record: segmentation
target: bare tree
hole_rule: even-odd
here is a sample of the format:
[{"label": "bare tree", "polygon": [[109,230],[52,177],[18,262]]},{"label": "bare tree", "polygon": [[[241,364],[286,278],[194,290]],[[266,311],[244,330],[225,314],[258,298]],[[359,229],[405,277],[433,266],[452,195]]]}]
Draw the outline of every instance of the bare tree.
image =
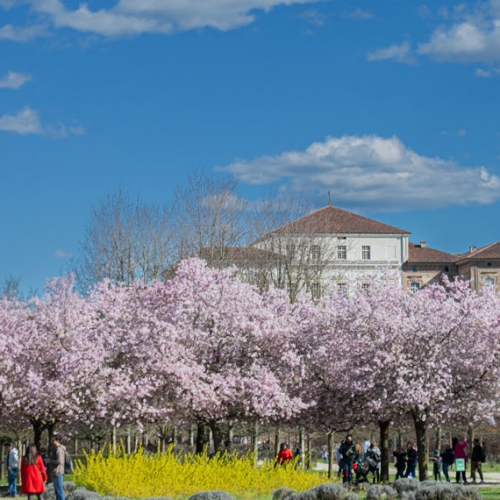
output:
[{"label": "bare tree", "polygon": [[140,278],[148,282],[161,277],[162,271],[171,264],[171,238],[169,210],[165,207],[146,203],[139,197],[134,199],[121,190],[105,195],[105,198],[92,207],[90,218],[85,230],[79,256],[71,265],[76,274],[79,285],[83,289],[105,278],[118,282],[129,283]]},{"label": "bare tree", "polygon": [[239,196],[237,188],[237,181],[233,178],[226,176],[206,175],[203,170],[189,174],[186,186],[180,186],[175,189],[172,207],[172,212],[175,225],[174,251],[177,260],[196,255],[202,257],[211,265],[226,265],[232,248],[244,245],[248,240],[248,234],[246,224],[246,213],[248,202]]},{"label": "bare tree", "polygon": [[19,297],[20,293],[20,288],[21,278],[11,275],[7,275],[9,276],[5,276],[1,289],[0,297],[8,300],[12,300]]},{"label": "bare tree", "polygon": [[[328,237],[316,233],[315,228],[309,225],[306,217],[310,210],[308,203],[299,199],[278,197],[272,195],[263,199],[253,212],[251,226],[256,238],[252,246],[266,252],[269,257],[265,265],[260,264],[260,269],[267,277],[268,284],[287,290],[291,301],[294,302],[301,291],[306,291],[317,297],[321,294],[322,277],[326,268],[330,265],[333,257],[333,251],[331,242]],[[261,278],[261,282],[266,281]]]}]

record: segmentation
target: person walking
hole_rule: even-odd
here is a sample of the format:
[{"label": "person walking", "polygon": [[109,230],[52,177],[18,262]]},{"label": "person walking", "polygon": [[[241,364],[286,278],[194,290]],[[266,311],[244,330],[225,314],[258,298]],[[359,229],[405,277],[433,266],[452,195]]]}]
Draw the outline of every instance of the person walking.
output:
[{"label": "person walking", "polygon": [[480,483],[484,485],[484,480],[482,470],[482,465],[485,461],[485,455],[484,448],[480,444],[479,439],[473,439],[473,444],[471,460],[471,468],[472,482],[476,484],[476,471],[478,472],[480,479]]},{"label": "person walking", "polygon": [[397,473],[395,478],[396,480],[400,479],[404,477],[405,470],[407,462],[407,454],[400,445],[393,453],[393,457],[395,458],[395,464]]},{"label": "person walking", "polygon": [[38,500],[43,500],[43,493],[45,490],[44,484],[47,480],[47,476],[44,464],[41,456],[35,444],[31,444],[27,447],[25,456],[21,460],[21,477],[22,481],[21,490],[21,494],[27,494],[29,500],[31,500],[33,495],[36,495]]},{"label": "person walking", "polygon": [[61,443],[61,436],[57,434],[54,434],[51,441],[51,444],[53,448],[51,458],[46,460],[50,466],[52,473],[52,481],[53,481],[56,500],[65,500],[65,497],[63,485],[63,480],[65,467],[66,451],[65,447]]},{"label": "person walking", "polygon": [[[467,441],[464,437],[463,441],[459,442],[458,438],[454,437],[452,440],[453,450],[455,461],[455,463],[457,459],[463,459],[467,465],[467,456],[465,450],[467,446]],[[463,472],[457,471],[456,474],[456,482],[459,483],[461,482],[461,476],[463,484],[467,484],[466,475],[465,469]]]},{"label": "person walking", "polygon": [[366,460],[369,466],[369,470],[373,475],[373,483],[380,483],[380,470],[381,456],[381,452],[377,445],[376,441],[372,441],[366,453]]},{"label": "person walking", "polygon": [[410,478],[415,478],[416,474],[415,472],[418,459],[418,455],[417,450],[414,445],[414,443],[409,441],[407,444],[407,466],[406,470],[405,477]]},{"label": "person walking", "polygon": [[18,471],[19,463],[19,457],[17,448],[9,442],[4,444],[6,454],[5,461],[6,468],[8,472],[8,488],[7,492],[4,496],[15,497],[17,494],[17,490],[16,479]]},{"label": "person walking", "polygon": [[445,448],[441,454],[442,463],[442,467],[443,473],[447,482],[450,482],[449,474],[448,469],[453,465],[455,458],[454,460],[454,455],[453,451],[449,445],[446,445]]},{"label": "person walking", "polygon": [[343,483],[352,483],[352,468],[354,456],[354,444],[351,435],[347,435],[346,439],[342,442],[340,447],[339,452],[342,456],[343,478]]}]

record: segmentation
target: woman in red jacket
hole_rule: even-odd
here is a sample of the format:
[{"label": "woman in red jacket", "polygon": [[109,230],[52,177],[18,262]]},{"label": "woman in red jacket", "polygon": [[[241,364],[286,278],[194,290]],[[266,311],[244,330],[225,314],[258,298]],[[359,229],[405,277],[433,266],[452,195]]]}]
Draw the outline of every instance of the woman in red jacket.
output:
[{"label": "woman in red jacket", "polygon": [[39,500],[43,499],[43,493],[45,490],[44,484],[47,480],[47,474],[41,457],[35,444],[30,444],[27,448],[25,456],[21,459],[21,476],[22,482],[21,489],[21,493],[28,495],[28,500],[31,500],[32,495],[36,495]]},{"label": "woman in red jacket", "polygon": [[282,443],[276,460],[278,464],[282,465],[286,465],[288,463],[292,461],[293,457],[291,450],[288,447],[286,443]]}]

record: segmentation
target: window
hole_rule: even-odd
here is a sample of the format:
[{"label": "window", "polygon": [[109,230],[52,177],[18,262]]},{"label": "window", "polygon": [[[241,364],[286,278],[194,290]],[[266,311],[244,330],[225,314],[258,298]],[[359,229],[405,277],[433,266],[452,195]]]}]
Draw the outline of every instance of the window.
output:
[{"label": "window", "polygon": [[412,272],[417,272],[418,270],[418,266],[412,266]]},{"label": "window", "polygon": [[449,271],[449,266],[445,266],[444,269],[444,270],[447,274]]},{"label": "window", "polygon": [[343,245],[339,245],[341,246],[337,246],[337,258],[340,260],[346,260],[347,258],[347,246]]},{"label": "window", "polygon": [[338,283],[337,288],[338,286],[338,293],[344,297],[348,296],[347,295],[347,287],[346,283]]},{"label": "window", "polygon": [[311,258],[312,260],[319,261],[321,257],[321,250],[319,245],[312,245],[311,248]]},{"label": "window", "polygon": [[311,294],[313,298],[318,298],[320,295],[320,287],[319,283],[315,282],[317,283],[312,283],[311,288]]},{"label": "window", "polygon": [[368,283],[362,283],[361,288],[364,293],[368,293],[368,292],[370,288],[370,284]]},{"label": "window", "polygon": [[370,246],[362,246],[362,260],[370,260],[371,258],[371,250]]},{"label": "window", "polygon": [[485,277],[484,284],[486,286],[494,286],[495,284],[495,279],[492,277],[487,277],[486,279]]},{"label": "window", "polygon": [[487,267],[492,267],[492,262],[487,262]]},{"label": "window", "polygon": [[419,282],[411,281],[409,285],[410,290],[414,293],[418,291],[420,288],[420,284]]}]

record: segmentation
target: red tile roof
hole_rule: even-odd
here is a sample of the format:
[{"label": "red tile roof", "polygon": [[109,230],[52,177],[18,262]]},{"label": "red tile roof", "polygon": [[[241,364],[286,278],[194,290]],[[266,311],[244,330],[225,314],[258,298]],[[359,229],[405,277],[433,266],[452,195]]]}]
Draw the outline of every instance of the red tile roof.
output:
[{"label": "red tile roof", "polygon": [[361,216],[357,214],[328,205],[325,207],[289,223],[275,230],[270,234],[288,232],[302,234],[410,234],[408,231],[393,227],[389,225]]},{"label": "red tile roof", "polygon": [[426,247],[428,246],[423,247],[419,244],[409,242],[409,253],[408,262],[415,263],[453,263],[457,260],[455,255],[450,254],[432,248]]},{"label": "red tile roof", "polygon": [[469,253],[464,254],[458,257],[459,262],[466,260],[489,259],[500,259],[500,242],[495,242]]}]

